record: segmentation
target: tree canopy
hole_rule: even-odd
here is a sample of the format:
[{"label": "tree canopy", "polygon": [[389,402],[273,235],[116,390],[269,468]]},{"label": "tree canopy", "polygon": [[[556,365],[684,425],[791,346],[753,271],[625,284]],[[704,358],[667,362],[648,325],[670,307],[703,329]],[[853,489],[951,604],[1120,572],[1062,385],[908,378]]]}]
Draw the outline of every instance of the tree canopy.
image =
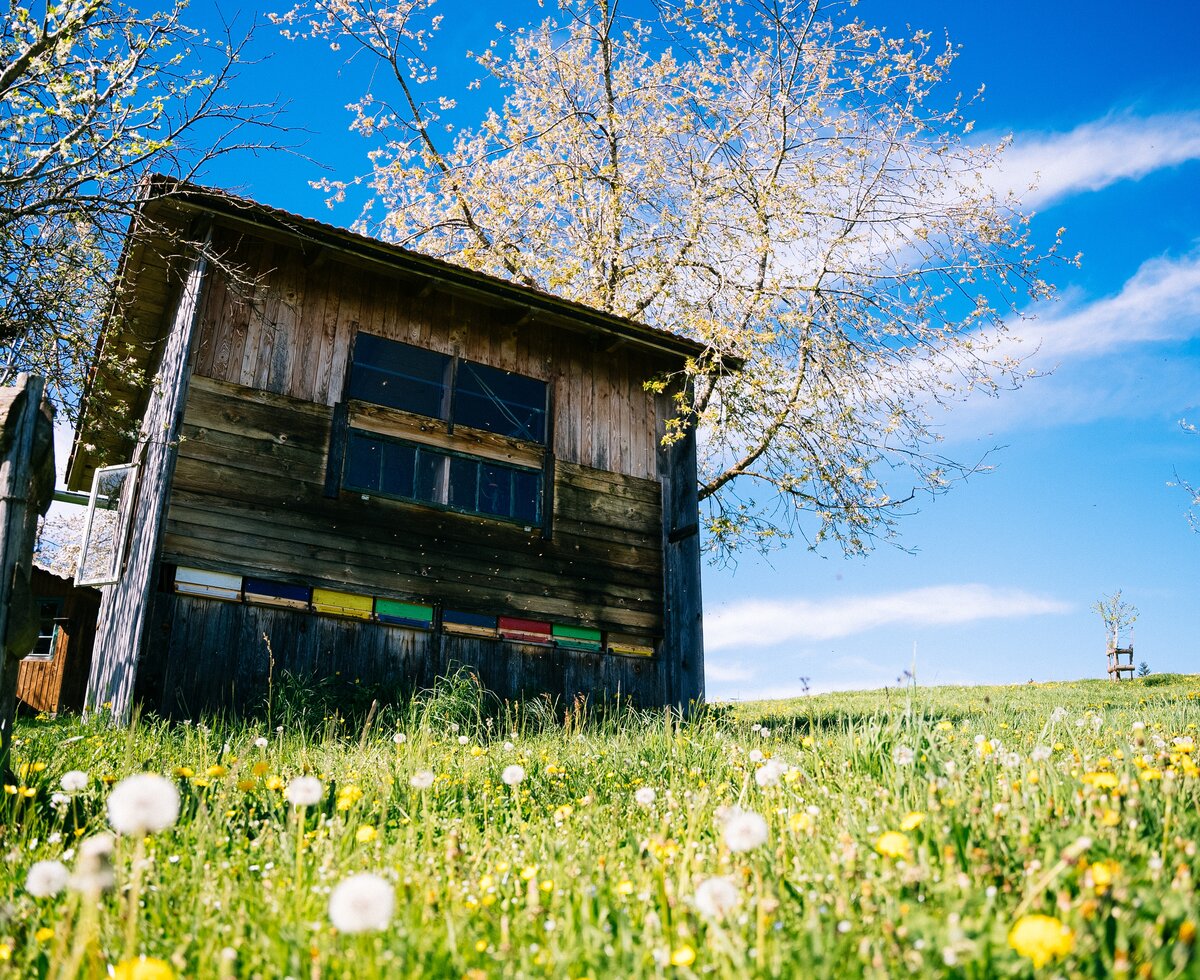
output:
[{"label": "tree canopy", "polygon": [[143,177],[152,169],[180,177],[190,176],[214,157],[246,145],[263,146],[258,129],[274,129],[274,108],[225,99],[225,91],[243,57],[246,36],[213,38],[183,22],[184,1],[144,13],[114,0],[71,0],[46,4],[41,12],[11,0],[0,11],[0,353],[4,380],[25,369],[45,376],[52,396],[72,417],[93,352],[100,320],[113,300],[114,268]]},{"label": "tree canopy", "polygon": [[392,241],[693,337],[718,352],[745,358],[744,371],[723,374],[717,359],[693,364],[682,411],[702,429],[701,490],[712,542],[723,552],[747,544],[765,546],[797,532],[814,544],[830,538],[852,553],[893,532],[906,502],[923,491],[939,492],[977,467],[943,458],[931,420],[938,407],[979,389],[992,393],[1022,381],[1020,364],[1000,349],[1006,315],[1052,292],[1041,271],[1058,246],[1037,250],[1018,200],[995,191],[987,176],[1006,144],[972,142],[959,99],[943,94],[955,49],[919,31],[898,38],[861,22],[841,2],[660,0],[651,19],[625,17],[618,0],[563,0],[555,17],[500,33],[472,57],[504,96],[473,126],[457,126],[456,95],[441,82],[431,50],[440,23],[433,0],[304,2],[274,17],[289,38],[318,40],[369,67],[370,85],[350,106],[351,127],[371,144],[365,173],[319,183],[336,200],[357,186],[370,192],[360,226]]}]

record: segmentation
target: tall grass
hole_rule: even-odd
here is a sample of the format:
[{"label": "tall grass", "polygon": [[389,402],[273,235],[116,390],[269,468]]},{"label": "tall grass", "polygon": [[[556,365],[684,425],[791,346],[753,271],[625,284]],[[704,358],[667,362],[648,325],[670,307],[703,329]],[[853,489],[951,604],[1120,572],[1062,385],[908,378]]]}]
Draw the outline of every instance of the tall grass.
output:
[{"label": "tall grass", "polygon": [[[1060,923],[1065,938],[1045,956],[1043,971],[1073,976],[1200,976],[1195,948],[1200,788],[1193,741],[1200,718],[1200,676],[1152,677],[1146,681],[879,691],[710,708],[688,723],[662,712],[594,711],[584,705],[498,704],[462,675],[406,706],[345,715],[315,691],[310,703],[279,678],[271,720],[174,724],[142,719],[125,731],[95,720],[36,720],[19,725],[15,750],[20,782],[5,790],[0,821],[6,858],[0,886],[0,972],[50,978],[82,935],[86,950],[76,975],[101,976],[124,959],[130,914],[135,916],[137,951],[188,977],[392,977],[889,976],[907,973],[980,977],[1030,975],[1038,958],[1011,930],[1019,919],[1042,914]],[[106,800],[115,781],[145,770],[170,777],[181,795],[179,822],[161,834],[116,840],[117,887],[95,900],[73,891],[36,899],[25,888],[27,870],[40,859],[75,864],[79,842],[107,829]],[[396,913],[384,931],[349,934],[334,929],[327,912],[331,889],[355,872],[376,872],[395,887]],[[765,845],[733,851],[722,832],[733,807],[763,815],[768,828]],[[717,876],[733,883],[737,905],[721,918],[696,895],[700,884]],[[298,809],[287,802],[283,789],[298,774],[316,775],[324,788],[319,804]],[[88,788],[53,802],[64,772],[87,771]],[[499,778],[513,764],[527,773],[514,787]],[[774,779],[755,774],[772,760],[788,764]],[[434,774],[427,790],[410,783],[421,771]],[[634,799],[645,786],[655,790],[651,803]],[[141,876],[136,908],[127,889]]]}]

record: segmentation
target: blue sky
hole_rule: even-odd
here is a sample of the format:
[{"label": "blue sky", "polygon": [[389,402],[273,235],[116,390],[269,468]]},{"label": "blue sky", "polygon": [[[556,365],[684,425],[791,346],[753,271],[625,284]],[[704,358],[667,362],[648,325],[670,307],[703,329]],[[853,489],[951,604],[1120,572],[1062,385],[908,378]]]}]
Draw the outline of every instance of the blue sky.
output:
[{"label": "blue sky", "polygon": [[[1200,481],[1200,438],[1180,431],[1180,418],[1200,419],[1200,65],[1200,8],[1181,1],[1132,8],[1114,3],[891,3],[863,0],[860,17],[898,30],[906,24],[946,34],[962,48],[951,81],[966,94],[986,83],[985,97],[970,111],[981,139],[1012,132],[1015,142],[999,182],[1022,186],[1037,173],[1035,235],[1046,242],[1065,225],[1067,252],[1083,252],[1083,265],[1055,272],[1060,298],[1012,328],[1039,368],[1053,372],[1020,391],[965,404],[943,419],[946,454],[967,459],[991,450],[994,470],[921,507],[903,526],[901,551],[886,545],[862,560],[791,547],[763,559],[745,554],[735,569],[706,568],[704,580],[709,697],[743,698],[891,684],[915,662],[918,683],[1016,682],[1104,675],[1104,635],[1090,603],[1119,587],[1140,608],[1135,655],[1157,672],[1200,670],[1200,537],[1187,529],[1183,491],[1167,487],[1175,469]],[[287,46],[267,27],[257,43],[277,53],[244,76],[244,85],[290,101],[289,124],[306,129],[304,152],[340,178],[365,171],[366,142],[345,131],[353,81],[331,75],[336,63],[310,47]],[[208,180],[277,206],[343,224],[357,217],[351,209],[330,213],[306,182],[322,173],[304,160],[265,155],[231,162],[209,173]],[[446,50],[483,46],[497,9],[449,1],[443,4]],[[515,25],[532,4],[506,4],[503,19]],[[443,77],[453,85],[456,65],[443,61]]]}]

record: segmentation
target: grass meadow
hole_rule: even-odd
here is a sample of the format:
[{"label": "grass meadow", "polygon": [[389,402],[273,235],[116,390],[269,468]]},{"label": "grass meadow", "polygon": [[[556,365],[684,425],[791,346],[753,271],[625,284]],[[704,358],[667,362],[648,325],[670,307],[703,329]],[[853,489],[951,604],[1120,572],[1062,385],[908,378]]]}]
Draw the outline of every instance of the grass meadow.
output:
[{"label": "grass meadow", "polygon": [[[578,706],[493,705],[463,676],[403,707],[364,717],[305,717],[298,701],[256,721],[169,724],[145,719],[124,730],[97,719],[23,719],[16,729],[15,782],[6,785],[0,812],[0,976],[159,978],[588,977],[1199,976],[1200,772],[1197,768],[1200,677],[1162,675],[1139,680],[967,688],[906,688],[709,708],[685,724],[665,713],[593,712]],[[162,779],[124,781],[145,772]]]}]

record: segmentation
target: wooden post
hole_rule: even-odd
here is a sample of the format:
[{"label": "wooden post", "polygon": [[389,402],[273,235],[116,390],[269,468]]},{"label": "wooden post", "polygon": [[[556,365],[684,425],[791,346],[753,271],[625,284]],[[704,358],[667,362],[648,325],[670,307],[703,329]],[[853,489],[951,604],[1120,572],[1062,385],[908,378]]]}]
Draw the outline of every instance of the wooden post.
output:
[{"label": "wooden post", "polygon": [[38,618],[30,582],[38,516],[47,510],[54,491],[53,408],[43,400],[43,379],[21,373],[14,387],[0,389],[0,635],[3,639],[3,664],[0,670],[0,766],[6,783],[10,781],[10,751],[16,704],[16,691],[20,660],[32,650],[38,635]]}]

